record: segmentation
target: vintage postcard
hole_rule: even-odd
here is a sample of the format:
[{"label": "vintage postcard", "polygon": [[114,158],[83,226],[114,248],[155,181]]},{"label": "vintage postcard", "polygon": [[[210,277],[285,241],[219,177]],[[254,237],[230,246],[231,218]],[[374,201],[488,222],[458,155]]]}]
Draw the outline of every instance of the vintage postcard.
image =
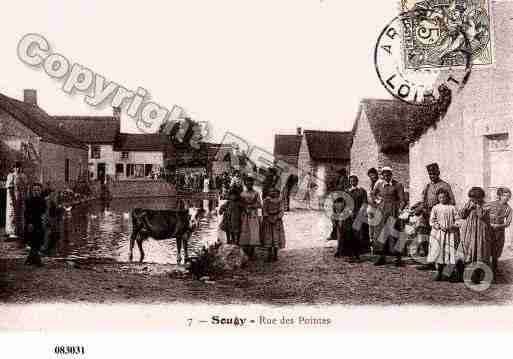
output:
[{"label": "vintage postcard", "polygon": [[[362,1],[315,0],[293,1],[147,1],[143,3],[92,0],[87,2],[12,1],[0,25],[2,42],[0,100],[0,340],[12,345],[27,332],[136,332],[210,333],[285,332],[300,336],[309,333],[376,333],[388,331],[419,332],[513,329],[513,199],[513,2],[488,0]],[[79,336],[49,339],[40,353],[46,357],[96,357],[94,346]]]}]

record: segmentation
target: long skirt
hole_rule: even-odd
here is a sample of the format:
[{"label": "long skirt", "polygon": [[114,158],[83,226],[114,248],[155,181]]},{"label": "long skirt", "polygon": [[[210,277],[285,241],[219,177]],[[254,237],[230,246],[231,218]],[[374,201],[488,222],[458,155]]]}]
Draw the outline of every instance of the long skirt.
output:
[{"label": "long skirt", "polygon": [[21,195],[14,194],[14,199],[7,190],[6,209],[6,220],[5,231],[8,236],[14,236],[23,237],[24,233],[25,222],[24,217],[24,201]]},{"label": "long skirt", "polygon": [[285,235],[284,226],[282,220],[277,220],[274,224],[264,219],[262,226],[262,234],[263,246],[267,248],[277,248],[281,249],[285,248],[286,243],[285,242]]},{"label": "long skirt", "polygon": [[258,246],[261,244],[260,231],[260,219],[256,213],[248,213],[250,214],[243,213],[241,216],[241,230],[239,242],[239,246]]},{"label": "long skirt", "polygon": [[427,259],[427,263],[448,264],[455,264],[460,259],[462,259],[462,255],[458,253],[457,248],[459,240],[458,237],[458,233],[452,232],[454,233],[444,232],[440,230],[432,229],[431,234],[429,240],[429,249]]},{"label": "long skirt", "polygon": [[465,263],[481,262],[485,263],[489,263],[491,251],[490,234],[488,230],[487,224],[482,221],[472,212],[461,227],[461,238],[459,251],[460,249],[464,256]]}]

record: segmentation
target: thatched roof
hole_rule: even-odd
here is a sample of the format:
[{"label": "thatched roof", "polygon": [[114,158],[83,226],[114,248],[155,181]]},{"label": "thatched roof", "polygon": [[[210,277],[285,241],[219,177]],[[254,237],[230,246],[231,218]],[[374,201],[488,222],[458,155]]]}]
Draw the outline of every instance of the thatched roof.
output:
[{"label": "thatched roof", "polygon": [[331,161],[350,160],[350,151],[352,143],[352,132],[330,131],[306,130],[304,132],[311,158],[316,161]]},{"label": "thatched roof", "polygon": [[114,116],[52,116],[55,124],[69,132],[83,141],[90,144],[113,144],[117,135],[120,131],[120,119]]},{"label": "thatched roof", "polygon": [[273,153],[275,157],[278,156],[298,156],[300,148],[302,137],[301,135],[284,135],[276,134],[275,137]]},{"label": "thatched roof", "polygon": [[0,93],[0,107],[14,118],[20,122],[39,136],[43,142],[52,143],[74,148],[87,149],[85,143],[64,129],[58,127],[52,122],[52,117],[39,107],[36,105],[31,104],[8,97]]},{"label": "thatched roof", "polygon": [[374,137],[380,150],[385,153],[396,152],[408,152],[411,136],[412,124],[417,122],[417,119],[426,115],[426,107],[421,106],[411,105],[399,100],[369,99],[363,99],[360,104],[359,108],[353,129],[353,134],[356,129],[363,113],[365,114]]}]

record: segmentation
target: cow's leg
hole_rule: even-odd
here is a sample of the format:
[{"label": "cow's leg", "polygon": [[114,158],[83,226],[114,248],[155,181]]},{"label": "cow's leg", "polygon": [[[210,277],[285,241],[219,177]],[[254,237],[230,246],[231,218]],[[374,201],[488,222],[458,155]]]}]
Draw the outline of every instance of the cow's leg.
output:
[{"label": "cow's leg", "polygon": [[135,238],[137,237],[137,233],[134,231],[133,231],[130,237],[129,252],[129,261],[131,262],[133,259],[133,250],[135,242]]},{"label": "cow's leg", "polygon": [[143,245],[143,240],[145,239],[143,235],[139,234],[137,237],[137,244],[139,249],[140,255],[140,262],[142,263],[144,259],[145,253],[144,254],[142,243]]},{"label": "cow's leg", "polygon": [[186,232],[182,237],[184,253],[184,257],[185,261],[187,261],[189,257],[188,256],[188,240],[190,236],[190,233],[188,232]]},{"label": "cow's leg", "polygon": [[181,255],[182,241],[181,236],[177,236],[176,238],[177,248],[177,264],[181,264],[182,259]]}]

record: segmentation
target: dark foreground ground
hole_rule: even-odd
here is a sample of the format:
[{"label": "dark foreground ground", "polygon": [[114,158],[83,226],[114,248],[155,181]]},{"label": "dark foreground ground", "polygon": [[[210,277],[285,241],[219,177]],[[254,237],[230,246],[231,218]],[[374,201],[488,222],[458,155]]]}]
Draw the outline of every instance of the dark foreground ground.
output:
[{"label": "dark foreground ground", "polygon": [[44,303],[53,302],[76,303],[82,302],[95,303],[170,303],[174,302],[227,304],[232,303],[254,303],[279,305],[302,304],[373,304],[378,305],[401,304],[454,305],[498,304],[511,303],[513,260],[509,259],[501,262],[502,272],[499,283],[480,293],[469,289],[462,283],[436,282],[432,281],[433,272],[422,272],[415,269],[413,263],[401,268],[395,268],[392,264],[382,267],[375,267],[368,256],[363,263],[353,264],[333,257],[333,248],[309,248],[283,251],[278,262],[269,264],[263,262],[262,256],[237,273],[214,279],[206,283],[193,280],[190,275],[176,266],[146,263],[118,263],[105,260],[72,261],[44,258],[45,266],[41,268],[25,266],[23,257],[0,258],[0,303]]}]

